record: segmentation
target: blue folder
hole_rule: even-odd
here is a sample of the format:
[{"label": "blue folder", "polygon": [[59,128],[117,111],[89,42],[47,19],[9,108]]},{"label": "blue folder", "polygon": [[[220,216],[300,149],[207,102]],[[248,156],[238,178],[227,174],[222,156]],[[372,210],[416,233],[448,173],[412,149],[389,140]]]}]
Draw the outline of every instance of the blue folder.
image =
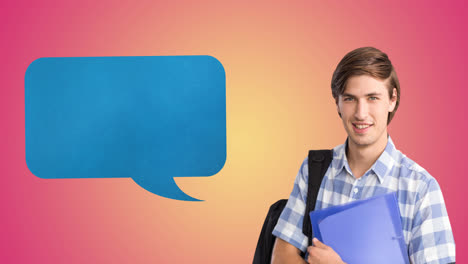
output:
[{"label": "blue folder", "polygon": [[310,217],[314,236],[327,245],[331,247],[339,254],[343,261],[349,264],[373,264],[377,263],[382,264],[398,264],[400,263],[409,264],[408,252],[404,238],[401,223],[401,219],[395,192],[384,195],[373,197],[368,199],[355,201],[344,205],[330,207],[325,209],[310,212]]}]

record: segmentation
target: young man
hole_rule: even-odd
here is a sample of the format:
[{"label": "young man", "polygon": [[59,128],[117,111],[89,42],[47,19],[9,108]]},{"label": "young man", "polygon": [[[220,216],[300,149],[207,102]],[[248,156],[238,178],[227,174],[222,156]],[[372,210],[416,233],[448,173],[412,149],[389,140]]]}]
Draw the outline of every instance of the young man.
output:
[{"label": "young man", "polygon": [[[455,244],[443,197],[438,183],[428,172],[397,150],[387,132],[387,127],[398,108],[400,96],[400,86],[395,70],[386,54],[372,47],[364,47],[349,52],[339,63],[332,77],[332,93],[336,102],[337,110],[348,136],[345,143],[333,149],[333,159],[322,181],[315,206],[316,210],[325,208],[396,191],[401,217],[404,237],[408,248],[408,253],[411,263],[448,263],[455,262]],[[294,182],[294,187],[287,204],[273,232],[277,239],[273,250],[272,263],[306,263],[300,254],[305,252],[307,263],[344,263],[338,254],[331,248],[314,238],[312,246],[308,247],[308,238],[303,234],[302,229],[308,183],[308,162],[306,157]]]}]

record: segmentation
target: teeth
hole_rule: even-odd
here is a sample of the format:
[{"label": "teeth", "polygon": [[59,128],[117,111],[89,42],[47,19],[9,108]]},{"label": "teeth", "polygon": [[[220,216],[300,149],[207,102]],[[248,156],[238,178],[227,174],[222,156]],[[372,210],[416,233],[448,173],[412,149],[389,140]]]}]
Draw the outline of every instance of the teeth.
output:
[{"label": "teeth", "polygon": [[359,129],[363,129],[368,127],[371,125],[354,125]]}]

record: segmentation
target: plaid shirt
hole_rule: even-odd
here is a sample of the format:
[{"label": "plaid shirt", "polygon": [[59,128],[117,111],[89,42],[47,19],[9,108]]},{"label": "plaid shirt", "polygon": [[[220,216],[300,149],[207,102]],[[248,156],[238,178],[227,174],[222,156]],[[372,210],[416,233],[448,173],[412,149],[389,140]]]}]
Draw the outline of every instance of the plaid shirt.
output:
[{"label": "plaid shirt", "polygon": [[[347,142],[333,149],[333,159],[325,175],[320,187],[315,208],[321,209],[396,191],[405,241],[407,245],[410,261],[415,264],[424,263],[445,263],[455,262],[455,243],[441,190],[436,180],[425,170],[396,149],[390,137],[388,137],[388,142],[384,151],[373,165],[359,180],[354,177],[348,164],[345,151]],[[293,189],[288,201],[273,232],[273,234],[305,252],[308,245],[308,238],[302,233],[302,229],[308,183],[308,159],[306,158],[302,164],[295,181]]]}]

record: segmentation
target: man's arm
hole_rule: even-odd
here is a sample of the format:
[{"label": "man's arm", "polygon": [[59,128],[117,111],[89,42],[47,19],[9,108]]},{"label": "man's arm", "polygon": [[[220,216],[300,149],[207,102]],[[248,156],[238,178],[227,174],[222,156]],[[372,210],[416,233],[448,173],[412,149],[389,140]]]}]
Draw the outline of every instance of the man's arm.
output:
[{"label": "man's arm", "polygon": [[292,245],[285,241],[277,237],[273,250],[271,264],[302,264],[306,263],[315,264],[345,264],[337,253],[330,247],[322,243],[314,237],[314,246],[309,246],[307,250],[309,254],[307,263],[300,255],[301,251]]},{"label": "man's arm", "polygon": [[299,249],[280,238],[277,238],[273,249],[272,256],[271,264],[306,264],[305,260],[300,256],[301,251]]},{"label": "man's arm", "polygon": [[298,263],[302,264],[307,263],[301,256],[301,251],[309,251],[309,256],[308,260],[310,264],[330,263],[342,263],[340,257],[329,247],[320,243],[307,248],[308,241],[302,230],[304,213],[306,209],[306,204],[308,173],[307,169],[308,157],[303,162],[301,167],[295,180],[293,189],[286,205],[273,231],[273,235],[277,237],[273,250],[271,263],[277,264],[280,263]]}]

